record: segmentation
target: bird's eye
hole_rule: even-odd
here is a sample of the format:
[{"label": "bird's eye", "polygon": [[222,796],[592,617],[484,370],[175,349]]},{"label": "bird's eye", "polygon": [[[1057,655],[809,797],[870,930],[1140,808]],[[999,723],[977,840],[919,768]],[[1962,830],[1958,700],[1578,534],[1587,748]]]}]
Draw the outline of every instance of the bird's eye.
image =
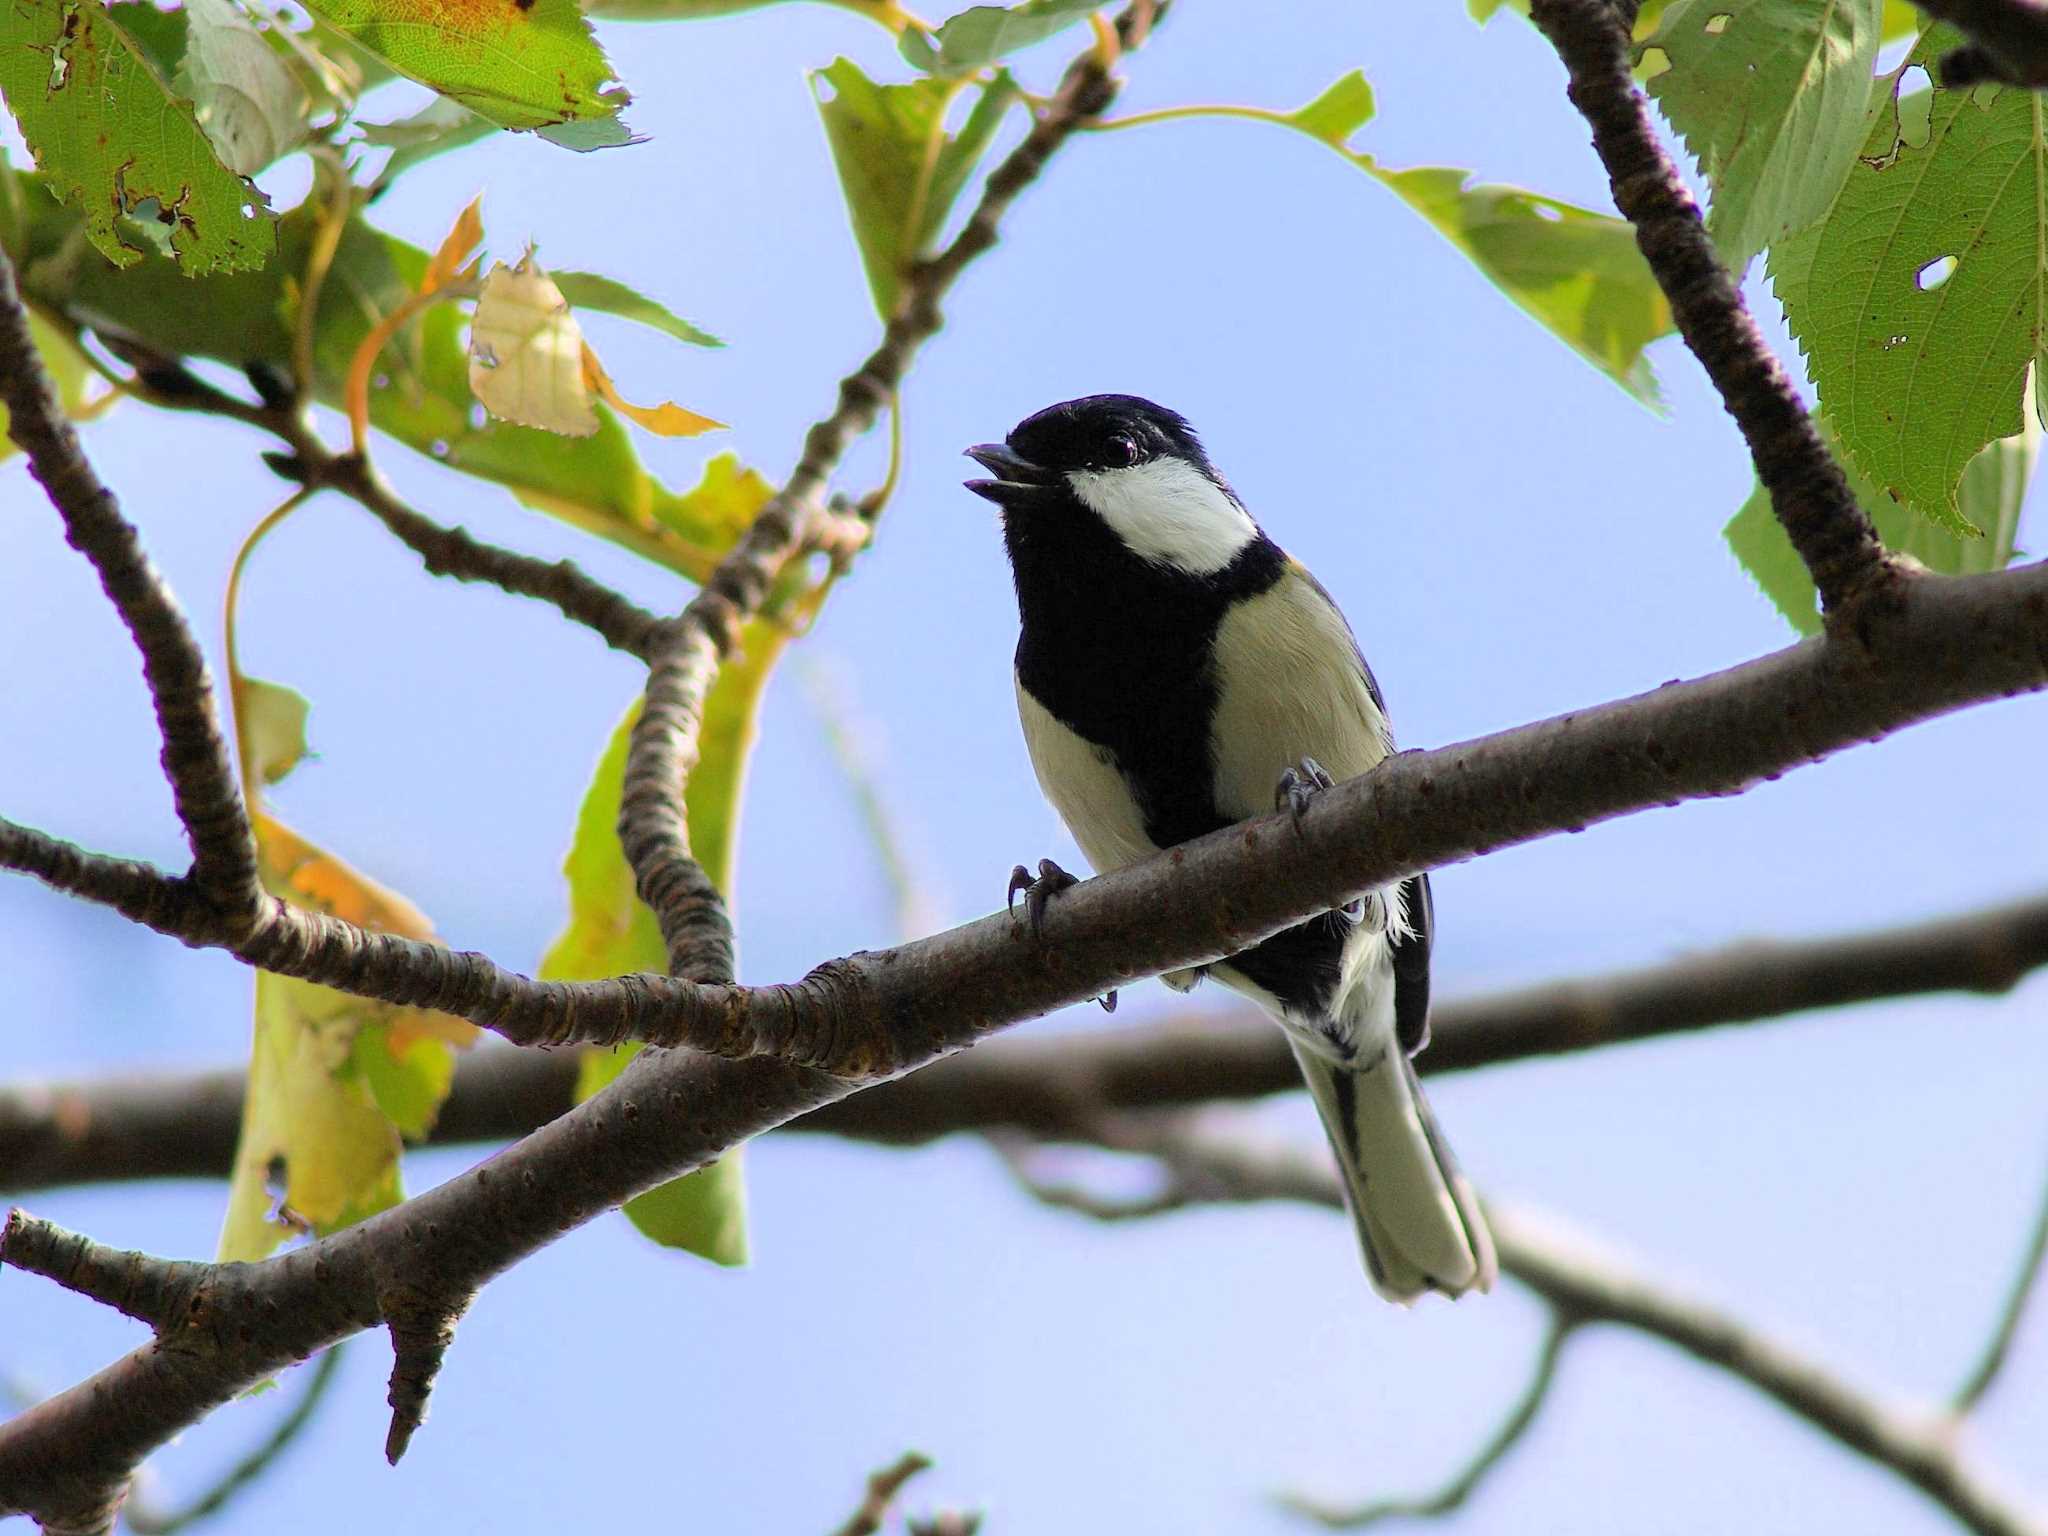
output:
[{"label": "bird's eye", "polygon": [[1135,440],[1127,436],[1120,435],[1110,439],[1107,448],[1107,457],[1112,466],[1128,467],[1137,464],[1140,458],[1140,449]]}]

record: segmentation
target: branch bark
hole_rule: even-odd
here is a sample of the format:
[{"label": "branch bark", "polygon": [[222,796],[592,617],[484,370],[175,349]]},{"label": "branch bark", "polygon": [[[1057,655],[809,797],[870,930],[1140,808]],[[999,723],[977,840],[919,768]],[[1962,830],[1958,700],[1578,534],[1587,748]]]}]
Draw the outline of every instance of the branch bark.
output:
[{"label": "branch bark", "polygon": [[1792,385],[1768,348],[1705,229],[1697,206],[1653,131],[1644,97],[1634,86],[1628,28],[1610,0],[1533,0],[1531,16],[1557,49],[1570,74],[1569,97],[1593,130],[1594,147],[1608,172],[1617,207],[1634,227],[1638,244],[1673,309],[1682,337],[1706,370],[1749,447],[1759,480],[1770,493],[1772,507],[1816,584],[1826,611],[1834,618],[1857,601],[1883,595],[1900,577]]},{"label": "branch bark", "polygon": [[65,523],[67,541],[90,561],[139,651],[163,746],[161,761],[193,859],[189,885],[231,933],[242,933],[255,919],[264,899],[258,876],[254,836],[240,793],[235,766],[217,718],[212,681],[202,650],[168,586],[142,549],[138,535],[86,458],[33,340],[11,262],[0,252],[0,401],[8,408],[8,433],[26,454],[30,470]]},{"label": "branch bark", "polygon": [[[1568,979],[1439,1004],[1419,1067],[1432,1076],[1866,1001],[1950,991],[2002,994],[2048,962],[2048,894],[1900,927],[1797,941],[1746,941],[1628,972]],[[1241,1007],[1162,1026],[1000,1040],[798,1118],[789,1128],[899,1145],[924,1143],[961,1131],[1009,1130],[1048,1140],[1070,1139],[1104,1115],[1295,1091],[1301,1080],[1282,1036],[1256,1011]],[[239,1068],[202,1073],[129,1076],[0,1088],[0,1194],[65,1185],[169,1177],[224,1178],[229,1171],[242,1111],[243,1073]],[[512,1141],[573,1108],[574,1056],[486,1047],[464,1057],[429,1141],[435,1145]]]}]

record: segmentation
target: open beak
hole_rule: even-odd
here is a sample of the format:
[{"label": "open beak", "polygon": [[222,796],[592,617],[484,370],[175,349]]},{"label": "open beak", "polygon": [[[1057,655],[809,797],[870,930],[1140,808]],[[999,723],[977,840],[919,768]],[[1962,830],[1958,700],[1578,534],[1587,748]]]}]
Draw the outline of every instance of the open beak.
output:
[{"label": "open beak", "polygon": [[974,479],[964,482],[968,490],[1000,505],[1008,505],[1033,498],[1051,486],[1054,478],[1051,472],[1017,454],[1004,443],[992,443],[970,447],[964,452],[994,476],[989,479]]}]

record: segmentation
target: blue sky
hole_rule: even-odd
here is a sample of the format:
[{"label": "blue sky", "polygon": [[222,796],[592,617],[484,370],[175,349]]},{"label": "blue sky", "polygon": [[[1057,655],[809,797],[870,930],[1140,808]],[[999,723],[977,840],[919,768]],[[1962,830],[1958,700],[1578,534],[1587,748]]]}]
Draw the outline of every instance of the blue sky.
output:
[{"label": "blue sky", "polygon": [[[939,923],[989,911],[1016,860],[1077,857],[1032,785],[1010,699],[1014,613],[990,508],[961,490],[961,451],[1050,401],[1104,389],[1146,393],[1189,414],[1256,515],[1339,597],[1385,687],[1404,745],[1439,745],[1740,661],[1791,639],[1720,542],[1751,477],[1738,437],[1682,348],[1656,348],[1671,413],[1652,416],[1515,311],[1403,205],[1318,145],[1254,123],[1187,123],[1079,141],[1012,213],[1001,247],[967,274],[905,392],[907,470],[878,542],[771,690],[745,825],[739,897],[745,979],[772,980],[897,934],[888,893],[798,671],[824,664],[862,725]],[[489,1287],[462,1328],[427,1425],[399,1470],[382,1465],[384,1341],[357,1342],[329,1410],[289,1463],[216,1526],[221,1532],[595,1528],[808,1531],[843,1520],[867,1471],[915,1445],[939,1460],[909,1501],[984,1507],[994,1530],[1298,1530],[1266,1497],[1283,1487],[1356,1497],[1430,1485],[1476,1443],[1520,1384],[1541,1320],[1523,1293],[1402,1313],[1370,1297],[1343,1222],[1306,1209],[1229,1210],[1103,1230],[1027,1205],[977,1142],[898,1153],[792,1136],[750,1150],[755,1263],[727,1274],[649,1248],[617,1218],[581,1230]],[[1931,999],[1442,1080],[1432,1094],[1469,1170],[1494,1197],[1535,1203],[1896,1394],[1941,1394],[1962,1374],[1995,1308],[2048,1162],[2041,981],[2004,1000]],[[671,396],[735,424],[705,443],[642,443],[673,483],[725,445],[776,476],[877,330],[803,71],[845,52],[882,77],[899,68],[883,34],[832,8],[793,5],[715,23],[605,30],[649,144],[584,158],[506,137],[418,170],[378,206],[386,227],[429,245],[482,187],[491,249],[627,279],[732,342],[709,354],[592,321],[622,389]],[[433,581],[357,508],[323,500],[288,523],[251,567],[242,642],[250,669],[306,692],[318,756],[278,793],[281,814],[420,903],[452,942],[531,965],[564,918],[559,865],[578,796],[637,670],[534,605]],[[1719,942],[1903,921],[2033,890],[2048,859],[2037,777],[2048,706],[2025,699],[1933,724],[1729,801],[1690,805],[1503,853],[1437,877],[1443,994],[1636,963]],[[1551,1412],[1459,1522],[1473,1531],[1942,1530],[1935,1510],[1742,1389],[1632,1335],[1598,1331],[1573,1345]],[[1381,104],[1360,142],[1394,165],[1444,163],[1605,208],[1605,184],[1545,43],[1511,15],[1478,30],[1460,8],[1300,3],[1269,27],[1190,4],[1129,67],[1128,110],[1216,99],[1292,105],[1362,65]],[[175,862],[180,850],[132,651],[17,462],[0,469],[1,810],[98,847]],[[8,1076],[218,1064],[247,1050],[248,975],[16,880],[0,884]],[[240,430],[123,407],[87,440],[210,641],[232,549],[280,492]],[[0,1369],[55,1389],[140,1340],[136,1327],[33,1280],[0,1275]],[[651,604],[679,600],[675,581],[393,448],[386,467],[426,511],[541,554],[570,554]],[[200,1185],[43,1194],[32,1208],[109,1242],[183,1256],[211,1252],[224,1192]],[[2022,1485],[2048,1496],[2048,1323],[2037,1319],[1972,1435]],[[159,1458],[163,1489],[189,1494],[264,1431],[274,1400],[228,1408]],[[1247,1118],[1319,1145],[1304,1102],[1285,1100]],[[1149,985],[1127,991],[1119,1023],[1184,1007]],[[839,483],[857,492],[880,478],[881,442],[865,443]],[[441,1152],[409,1161],[415,1189],[471,1160]],[[1069,43],[1026,55],[1026,78],[1049,84]]]}]

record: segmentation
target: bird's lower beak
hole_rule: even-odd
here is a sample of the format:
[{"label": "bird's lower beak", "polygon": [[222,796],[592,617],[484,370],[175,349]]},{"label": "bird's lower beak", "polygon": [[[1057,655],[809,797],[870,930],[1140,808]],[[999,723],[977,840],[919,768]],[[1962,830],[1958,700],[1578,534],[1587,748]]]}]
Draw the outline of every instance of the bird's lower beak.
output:
[{"label": "bird's lower beak", "polygon": [[1024,458],[1001,442],[969,447],[964,453],[990,472],[994,479],[971,479],[964,484],[970,491],[1000,505],[1007,505],[1036,496],[1054,483],[1052,472]]}]

